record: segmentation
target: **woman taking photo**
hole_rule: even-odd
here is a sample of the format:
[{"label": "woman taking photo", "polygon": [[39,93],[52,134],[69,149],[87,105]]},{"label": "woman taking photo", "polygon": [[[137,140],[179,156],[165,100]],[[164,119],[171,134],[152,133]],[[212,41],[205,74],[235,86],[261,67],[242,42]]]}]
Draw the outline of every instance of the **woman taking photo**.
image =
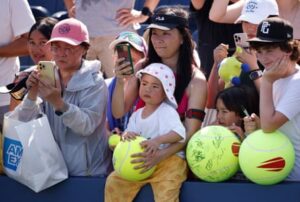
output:
[{"label": "woman taking photo", "polygon": [[[34,70],[29,76],[26,83],[29,90],[28,94],[20,105],[15,109],[14,113],[18,113],[20,121],[26,121],[31,120],[39,114],[43,112],[48,118],[53,134],[54,138],[62,152],[70,176],[105,176],[110,172],[111,166],[111,153],[108,147],[105,126],[105,117],[107,93],[107,88],[101,74],[99,73],[100,65],[98,61],[85,61],[84,57],[89,46],[89,41],[88,32],[85,25],[76,19],[71,18],[63,20],[56,24],[52,31],[51,38],[47,43],[51,46],[51,50],[57,71],[56,81],[55,86],[51,85],[49,79],[42,77],[40,70]],[[40,98],[43,102],[42,104]]]},{"label": "woman taking photo", "polygon": [[[204,75],[197,67],[193,55],[194,46],[192,40],[188,27],[188,13],[183,9],[179,7],[162,7],[155,12],[152,18],[152,24],[148,26],[149,38],[149,46],[148,55],[145,62],[140,68],[144,67],[152,63],[162,63],[170,67],[176,77],[176,86],[174,95],[178,104],[177,110],[186,129],[187,136],[187,140],[200,128],[205,114],[204,110],[206,102],[207,88],[206,80]],[[115,90],[113,94],[112,105],[112,112],[115,117],[120,117],[125,114],[137,101],[136,108],[142,107],[143,103],[138,99],[138,80],[131,74],[129,80],[124,86],[124,78],[123,73],[128,71],[128,64],[117,65],[115,69],[116,76],[118,77]],[[168,147],[159,151],[153,159],[143,154],[137,154],[134,162],[143,162],[143,169],[147,170],[168,157],[184,148],[185,143],[174,143]]]}]

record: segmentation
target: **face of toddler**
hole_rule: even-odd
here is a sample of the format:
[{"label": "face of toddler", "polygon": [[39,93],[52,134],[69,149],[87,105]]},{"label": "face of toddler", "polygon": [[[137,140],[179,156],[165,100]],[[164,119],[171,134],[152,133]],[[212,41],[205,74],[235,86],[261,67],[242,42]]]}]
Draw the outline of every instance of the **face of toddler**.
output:
[{"label": "face of toddler", "polygon": [[153,76],[148,74],[144,73],[141,79],[141,82],[139,90],[139,94],[140,98],[144,101],[146,105],[159,105],[166,99],[166,95],[164,91],[164,89],[160,80]]}]

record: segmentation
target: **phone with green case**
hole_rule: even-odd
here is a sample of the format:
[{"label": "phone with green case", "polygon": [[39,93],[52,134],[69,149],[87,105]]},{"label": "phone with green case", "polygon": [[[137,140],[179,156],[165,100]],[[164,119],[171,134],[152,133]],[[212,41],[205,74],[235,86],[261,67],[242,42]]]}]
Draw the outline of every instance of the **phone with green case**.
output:
[{"label": "phone with green case", "polygon": [[130,63],[131,70],[125,74],[123,75],[130,75],[134,73],[134,67],[131,54],[131,45],[128,43],[121,43],[116,45],[116,49],[118,58],[125,58],[125,61]]}]

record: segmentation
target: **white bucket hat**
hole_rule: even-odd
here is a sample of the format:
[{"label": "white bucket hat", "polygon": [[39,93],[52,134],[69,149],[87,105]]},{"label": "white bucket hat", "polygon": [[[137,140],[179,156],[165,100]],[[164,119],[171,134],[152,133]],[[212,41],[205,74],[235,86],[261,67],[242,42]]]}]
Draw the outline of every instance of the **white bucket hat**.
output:
[{"label": "white bucket hat", "polygon": [[247,0],[244,4],[242,12],[238,19],[234,22],[236,23],[240,23],[241,21],[245,21],[254,24],[258,24],[270,16],[277,16],[279,15],[279,11],[278,6],[276,0]]},{"label": "white bucket hat", "polygon": [[175,86],[175,77],[173,71],[167,66],[163,64],[159,63],[152,63],[144,68],[144,69],[139,70],[136,74],[136,75],[140,80],[142,76],[142,74],[148,74],[153,76],[160,80],[161,82],[167,98],[167,103],[168,103],[176,109],[177,108],[177,104],[176,100],[174,96]]}]

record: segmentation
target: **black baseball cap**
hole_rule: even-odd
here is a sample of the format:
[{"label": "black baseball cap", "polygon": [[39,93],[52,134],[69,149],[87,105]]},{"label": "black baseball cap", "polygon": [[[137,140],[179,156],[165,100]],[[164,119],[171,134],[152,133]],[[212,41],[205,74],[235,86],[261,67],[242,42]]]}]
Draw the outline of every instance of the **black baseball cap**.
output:
[{"label": "black baseball cap", "polygon": [[256,37],[249,40],[247,40],[251,43],[259,42],[268,43],[279,42],[283,42],[288,41],[293,39],[293,29],[292,25],[288,21],[278,17],[271,17],[262,21],[258,26],[257,33]]},{"label": "black baseball cap", "polygon": [[170,30],[174,28],[181,27],[188,27],[188,21],[186,18],[174,15],[162,14],[154,14],[151,19],[151,24],[146,29],[155,28],[163,30]]},{"label": "black baseball cap", "polygon": [[22,100],[25,95],[26,94],[28,90],[26,86],[26,82],[28,78],[28,76],[27,76],[20,81],[16,83],[11,83],[5,86],[1,86],[0,89],[0,93],[7,94],[5,93],[10,93],[10,94],[14,99],[18,100]]}]

